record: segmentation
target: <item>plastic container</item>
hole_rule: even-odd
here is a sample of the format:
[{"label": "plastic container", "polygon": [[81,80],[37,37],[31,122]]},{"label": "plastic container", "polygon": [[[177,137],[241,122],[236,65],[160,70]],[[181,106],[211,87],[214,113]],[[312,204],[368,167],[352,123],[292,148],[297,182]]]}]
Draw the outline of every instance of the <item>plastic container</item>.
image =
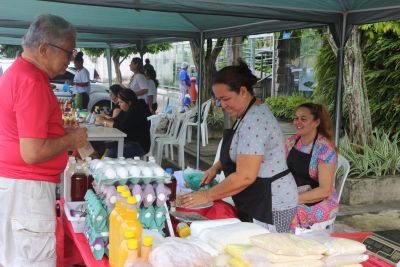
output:
[{"label": "plastic container", "polygon": [[74,231],[76,233],[83,233],[85,225],[85,220],[86,218],[84,216],[82,217],[80,212],[75,212],[77,211],[81,211],[83,210],[83,206],[85,202],[81,201],[77,202],[65,202],[64,204],[64,208],[66,215],[68,219],[71,223]]},{"label": "plastic container", "polygon": [[[122,265],[118,264],[120,265],[117,267],[123,267],[132,264],[136,262],[139,256],[138,245],[138,240],[136,239],[128,239],[130,240],[126,240],[126,258],[121,258],[122,262]],[[121,244],[121,247],[124,246],[123,248],[125,251],[125,245]],[[121,252],[119,253],[122,253],[122,249]]]},{"label": "plastic container", "polygon": [[140,251],[141,255],[140,256],[143,261],[147,262],[149,257],[149,255],[152,249],[153,241],[153,237],[151,236],[144,236],[142,240],[141,250]]},{"label": "plastic container", "polygon": [[178,223],[176,230],[179,237],[184,238],[190,236],[190,228],[188,224],[184,222],[179,222],[181,223]]},{"label": "plastic container", "polygon": [[118,258],[115,265],[113,266],[119,267],[123,267],[128,258],[128,254],[132,254],[130,255],[132,258],[132,255],[138,257],[138,241],[137,239],[133,239],[135,234],[134,231],[126,231],[125,230],[123,239],[119,246],[118,253]]}]

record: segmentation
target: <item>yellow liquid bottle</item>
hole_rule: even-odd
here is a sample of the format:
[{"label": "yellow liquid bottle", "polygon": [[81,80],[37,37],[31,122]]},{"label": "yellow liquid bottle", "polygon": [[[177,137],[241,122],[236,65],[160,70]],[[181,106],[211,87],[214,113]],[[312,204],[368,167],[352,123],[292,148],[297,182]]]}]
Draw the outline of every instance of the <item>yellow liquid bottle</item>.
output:
[{"label": "yellow liquid bottle", "polygon": [[[114,267],[116,262],[118,251],[119,246],[121,242],[120,234],[119,230],[123,221],[123,216],[125,216],[126,210],[123,205],[126,200],[126,198],[130,196],[130,192],[125,190],[119,189],[122,191],[118,197],[115,208],[113,210],[110,215],[109,242],[109,263],[111,267]],[[119,186],[117,189],[118,190]]]},{"label": "yellow liquid bottle", "polygon": [[151,236],[144,236],[142,240],[142,245],[140,251],[140,257],[144,262],[148,262],[149,255],[152,249],[153,239],[153,237]]},{"label": "yellow liquid bottle", "polygon": [[128,257],[129,248],[128,247],[128,243],[132,243],[133,247],[137,247],[134,249],[136,250],[136,254],[138,254],[138,240],[136,239],[134,239],[135,233],[134,231],[129,230],[124,232],[124,237],[121,242],[119,246],[118,253],[118,258],[116,263],[116,267],[123,267]]},{"label": "yellow liquid bottle", "polygon": [[127,263],[132,263],[136,262],[139,256],[138,245],[138,240],[136,239],[127,239],[122,242],[120,248],[120,256],[118,264],[118,267],[122,267],[126,266]]},{"label": "yellow liquid bottle", "polygon": [[122,236],[125,231],[130,230],[135,231],[135,236],[136,240],[141,238],[142,230],[142,226],[139,221],[138,219],[138,215],[136,207],[136,198],[134,197],[130,197],[127,199],[126,206],[126,210],[125,219],[120,228],[120,236]]}]

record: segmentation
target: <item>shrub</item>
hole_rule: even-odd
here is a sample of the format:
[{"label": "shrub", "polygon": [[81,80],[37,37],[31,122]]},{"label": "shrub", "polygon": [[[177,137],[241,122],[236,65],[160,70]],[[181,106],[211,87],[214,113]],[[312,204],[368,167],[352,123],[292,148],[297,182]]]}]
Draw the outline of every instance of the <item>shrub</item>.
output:
[{"label": "shrub", "polygon": [[215,105],[211,111],[210,109],[210,114],[209,112],[207,123],[210,128],[215,129],[223,129],[224,127],[224,114],[221,108],[215,107]]},{"label": "shrub", "polygon": [[340,141],[340,152],[350,163],[350,176],[358,178],[364,176],[375,176],[392,175],[400,173],[400,137],[399,133],[393,134],[374,128],[372,136],[372,144],[370,145],[365,143],[361,146],[351,143],[346,133]]},{"label": "shrub", "polygon": [[300,94],[294,94],[290,96],[280,96],[268,98],[264,101],[267,103],[275,117],[276,117],[283,120],[290,121],[293,119],[293,116],[298,105],[299,105],[306,102],[310,102],[310,99],[307,98]]}]

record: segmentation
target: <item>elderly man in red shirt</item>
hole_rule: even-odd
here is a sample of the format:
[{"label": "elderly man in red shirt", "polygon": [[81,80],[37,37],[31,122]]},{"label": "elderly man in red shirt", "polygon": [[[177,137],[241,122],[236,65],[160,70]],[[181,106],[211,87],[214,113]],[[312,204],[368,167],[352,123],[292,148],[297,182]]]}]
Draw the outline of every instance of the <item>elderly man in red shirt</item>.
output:
[{"label": "elderly man in red shirt", "polygon": [[67,161],[67,150],[84,146],[87,142],[87,136],[86,129],[78,128],[64,129],[62,123],[62,115],[56,98],[50,86],[49,79],[57,75],[64,73],[70,61],[75,45],[76,32],[73,26],[62,18],[54,15],[40,15],[30,26],[22,41],[23,52],[3,75],[0,79],[0,200],[1,206],[0,211],[0,266],[31,266],[40,267],[55,266],[56,262],[55,243],[55,229],[56,225],[55,208],[55,193],[56,185],[60,180],[60,174],[65,168]]}]

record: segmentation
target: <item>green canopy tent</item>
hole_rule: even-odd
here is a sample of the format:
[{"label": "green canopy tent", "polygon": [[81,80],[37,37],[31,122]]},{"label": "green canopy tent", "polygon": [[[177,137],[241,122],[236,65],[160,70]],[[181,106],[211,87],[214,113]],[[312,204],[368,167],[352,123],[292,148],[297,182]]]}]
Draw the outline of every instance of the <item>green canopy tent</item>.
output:
[{"label": "green canopy tent", "polygon": [[[105,47],[109,48],[122,46],[133,45],[140,47],[149,43],[185,40],[197,40],[202,46],[205,38],[230,37],[292,29],[314,27],[324,25],[329,25],[338,46],[337,75],[337,84],[335,110],[335,142],[339,140],[344,52],[344,46],[352,26],[356,25],[400,18],[400,0],[245,0],[128,0],[66,0],[62,1],[36,0],[0,0],[0,43],[19,44],[22,36],[33,19],[38,15],[44,13],[52,13],[63,17],[74,24],[78,31],[78,46]],[[197,166],[199,162],[200,146],[198,133],[197,148]],[[202,72],[201,63],[199,71]]]}]

